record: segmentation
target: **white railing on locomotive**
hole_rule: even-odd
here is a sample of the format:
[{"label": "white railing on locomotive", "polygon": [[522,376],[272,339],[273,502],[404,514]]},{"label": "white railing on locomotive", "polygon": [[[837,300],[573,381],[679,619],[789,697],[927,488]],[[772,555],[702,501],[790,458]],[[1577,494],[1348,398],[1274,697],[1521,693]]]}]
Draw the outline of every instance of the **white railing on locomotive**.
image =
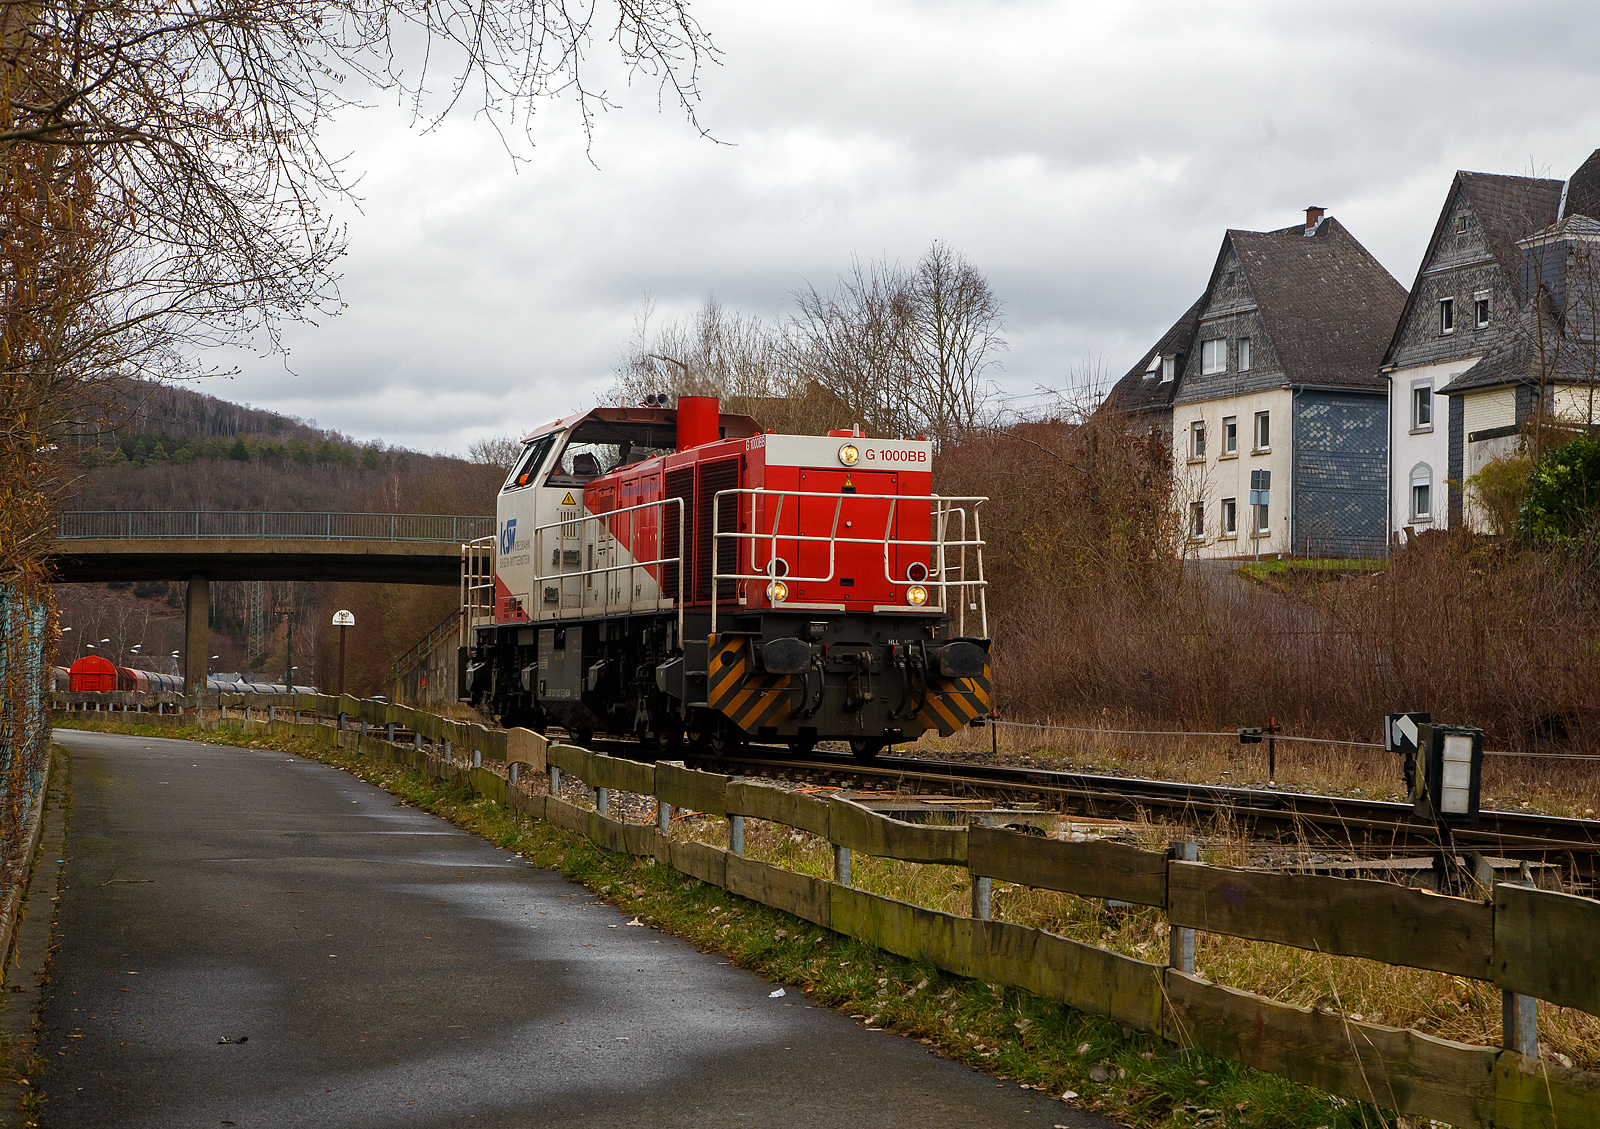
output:
[{"label": "white railing on locomotive", "polygon": [[461,544],[462,558],[460,588],[461,626],[460,630],[461,646],[470,646],[472,642],[472,628],[480,624],[492,623],[494,616],[494,583],[497,562],[498,538],[492,534]]},{"label": "white railing on locomotive", "polygon": [[[716,493],[712,510],[712,537],[714,546],[729,538],[736,546],[745,541],[751,542],[750,572],[736,571],[740,553],[735,552],[735,572],[723,572],[718,566],[719,554],[713,552],[712,585],[721,579],[766,581],[778,576],[791,582],[828,583],[836,577],[838,544],[881,545],[885,580],[898,589],[921,583],[939,588],[940,604],[918,608],[927,611],[947,611],[950,588],[956,590],[958,602],[958,631],[965,635],[964,618],[969,602],[963,596],[963,589],[972,588],[977,591],[983,634],[987,636],[985,579],[982,570],[982,541],[977,509],[988,498],[975,496],[841,494],[764,488],[733,488]],[[828,535],[780,532],[779,523],[785,498],[828,498],[835,501],[834,517]],[[838,531],[846,500],[876,499],[890,503],[882,537],[840,537]],[[779,542],[827,543],[829,549],[828,572],[820,577],[773,571],[773,561],[782,561],[778,551]],[[895,537],[895,512],[899,502],[930,503],[930,534],[929,540]],[[893,576],[890,549],[925,547],[936,560],[928,565],[928,577],[916,580]],[[750,531],[720,531],[720,498],[750,496]],[[759,497],[777,497],[769,532],[756,530],[756,504]],[[960,515],[960,537],[952,541],[946,533],[951,515]],[[970,547],[975,553],[977,577],[966,578],[966,552]],[[755,543],[769,542],[766,564],[757,566]],[[959,549],[957,577],[952,579],[947,550]],[[969,503],[973,517],[973,537],[966,537],[966,517]],[[712,600],[712,631],[716,626],[717,600]]]},{"label": "white railing on locomotive", "polygon": [[[661,498],[632,506],[535,527],[530,550],[534,565],[534,589],[543,601],[546,581],[556,582],[557,607],[551,618],[557,618],[564,607],[567,583],[578,583],[576,611],[585,612],[588,606],[583,594],[593,587],[594,578],[603,577],[598,607],[603,615],[612,609],[611,579],[616,573],[627,572],[627,600],[618,593],[616,604],[633,607],[638,571],[677,565],[676,598],[660,595],[646,602],[657,609],[664,603],[678,610],[681,637],[686,543],[684,537],[684,498]],[[628,523],[630,554],[629,562],[594,565],[592,555],[586,567],[583,554],[600,543],[599,551],[615,560],[620,541],[613,532],[624,515]],[[655,558],[639,559],[639,515],[646,510],[660,511],[655,526]],[[678,555],[667,555],[666,533],[676,517]],[[553,563],[561,570],[547,575],[543,572],[545,551],[553,539]],[[591,523],[600,525],[600,538],[592,540],[583,532]],[[576,554],[575,570],[568,568],[568,553]],[[543,604],[529,602],[542,612]],[[657,576],[656,583],[662,587],[663,576]],[[666,507],[675,507],[669,517]]]}]

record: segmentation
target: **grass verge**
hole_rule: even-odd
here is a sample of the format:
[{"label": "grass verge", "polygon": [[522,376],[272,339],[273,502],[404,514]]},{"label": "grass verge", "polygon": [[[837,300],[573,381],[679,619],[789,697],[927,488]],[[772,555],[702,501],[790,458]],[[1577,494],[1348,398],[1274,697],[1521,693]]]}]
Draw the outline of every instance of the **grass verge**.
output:
[{"label": "grass verge", "polygon": [[1375,1129],[1405,1124],[1367,1104],[1347,1101],[1206,1054],[1177,1050],[1161,1039],[1017,990],[951,975],[925,964],[900,958],[680,874],[670,868],[603,849],[580,836],[522,815],[453,785],[298,737],[264,740],[237,733],[73,720],[62,727],[282,750],[336,766],[541,867],[564,874],[657,929],[673,934],[776,983],[800,988],[817,1004],[841,1010],[869,1026],[916,1039],[939,1054],[1051,1095],[1139,1127],[1155,1129]]}]

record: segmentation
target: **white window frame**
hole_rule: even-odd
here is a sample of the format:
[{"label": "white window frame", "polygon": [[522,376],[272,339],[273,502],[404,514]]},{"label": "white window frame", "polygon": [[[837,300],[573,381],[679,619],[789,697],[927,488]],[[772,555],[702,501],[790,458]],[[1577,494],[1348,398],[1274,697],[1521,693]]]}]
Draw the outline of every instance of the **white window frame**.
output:
[{"label": "white window frame", "polygon": [[1455,328],[1454,297],[1439,299],[1439,316],[1440,336],[1453,335]]},{"label": "white window frame", "polygon": [[1271,450],[1271,437],[1270,410],[1263,410],[1254,413],[1252,440],[1252,453],[1263,453]]},{"label": "white window frame", "polygon": [[[1433,521],[1434,515],[1432,504],[1434,500],[1432,488],[1433,482],[1433,474],[1430,464],[1420,462],[1412,468],[1409,478],[1410,488],[1408,494],[1410,514],[1410,521],[1417,523],[1427,523]],[[1428,503],[1426,509],[1419,509],[1417,505],[1417,493],[1419,488],[1427,491]]]},{"label": "white window frame", "polygon": [[1161,359],[1161,383],[1171,382],[1175,379],[1176,369],[1176,356],[1166,356]]},{"label": "white window frame", "polygon": [[1205,338],[1201,344],[1202,360],[1201,375],[1208,375],[1225,372],[1227,368],[1227,338]]},{"label": "white window frame", "polygon": [[1238,429],[1236,416],[1223,417],[1222,424],[1222,447],[1218,457],[1226,458],[1238,455]]},{"label": "white window frame", "polygon": [[1239,372],[1249,371],[1251,367],[1252,351],[1252,339],[1248,335],[1237,338],[1236,345],[1237,368]]},{"label": "white window frame", "polygon": [[1270,535],[1270,508],[1268,504],[1259,504],[1253,507],[1255,511],[1256,529],[1257,537]]},{"label": "white window frame", "polygon": [[1233,498],[1224,498],[1221,502],[1220,518],[1221,522],[1220,535],[1225,538],[1237,536],[1237,500]]},{"label": "white window frame", "polygon": [[1189,432],[1189,461],[1203,461],[1206,453],[1206,427],[1204,419],[1191,422]]},{"label": "white window frame", "polygon": [[1189,539],[1193,541],[1203,540],[1205,536],[1204,501],[1192,501],[1189,508]]},{"label": "white window frame", "polygon": [[1492,310],[1491,296],[1489,292],[1480,292],[1474,295],[1474,320],[1475,328],[1480,329],[1488,328],[1491,320]]},{"label": "white window frame", "polygon": [[[1410,409],[1411,423],[1410,430],[1412,434],[1432,432],[1434,428],[1433,418],[1435,406],[1433,400],[1433,381],[1427,380],[1414,382],[1411,386],[1411,400]],[[1424,404],[1427,418],[1423,421],[1420,409]]]}]

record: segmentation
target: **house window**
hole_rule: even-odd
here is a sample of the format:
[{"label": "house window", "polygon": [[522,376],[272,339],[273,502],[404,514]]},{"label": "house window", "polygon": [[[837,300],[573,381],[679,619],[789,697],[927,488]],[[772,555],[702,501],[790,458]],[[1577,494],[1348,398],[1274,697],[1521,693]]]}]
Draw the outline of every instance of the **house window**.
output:
[{"label": "house window", "polygon": [[1468,225],[1468,220],[1466,214],[1462,214],[1457,217],[1455,229],[1457,233],[1466,233]]},{"label": "house window", "polygon": [[1414,385],[1412,389],[1411,420],[1411,431],[1432,431],[1432,409],[1433,391],[1431,382]]},{"label": "house window", "polygon": [[1168,356],[1161,359],[1161,383],[1171,382],[1175,378],[1176,364],[1176,356]]},{"label": "house window", "polygon": [[1270,534],[1269,505],[1264,503],[1256,505],[1256,531],[1259,537]]},{"label": "house window", "polygon": [[1160,355],[1156,354],[1151,358],[1145,374],[1145,378],[1151,378],[1156,376],[1160,373],[1162,366],[1162,359]]},{"label": "house window", "polygon": [[1488,328],[1490,320],[1490,297],[1482,294],[1475,297],[1474,305],[1475,325],[1478,329]]},{"label": "house window", "polygon": [[1440,319],[1440,334],[1452,334],[1454,329],[1454,298],[1447,298],[1439,301]]},{"label": "house window", "polygon": [[1212,374],[1225,371],[1226,365],[1226,338],[1218,338],[1202,341],[1202,374]]},{"label": "house window", "polygon": [[1270,411],[1255,412],[1254,422],[1253,449],[1258,452],[1270,450]]},{"label": "house window", "polygon": [[1204,507],[1203,502],[1192,502],[1189,509],[1189,533],[1190,539],[1197,540],[1203,539],[1205,535]]},{"label": "house window", "polygon": [[1419,463],[1412,470],[1410,475],[1411,521],[1428,521],[1432,519],[1431,500],[1432,471],[1428,464]]},{"label": "house window", "polygon": [[1191,424],[1191,441],[1190,458],[1198,460],[1204,458],[1206,453],[1205,434],[1205,421],[1196,421]]},{"label": "house window", "polygon": [[1237,536],[1237,510],[1236,499],[1232,498],[1222,499],[1221,506],[1221,534],[1225,537]]},{"label": "house window", "polygon": [[1237,367],[1239,371],[1248,371],[1251,366],[1251,337],[1240,337],[1237,341]]},{"label": "house window", "polygon": [[1227,456],[1237,454],[1237,417],[1225,417],[1222,422],[1222,455]]}]

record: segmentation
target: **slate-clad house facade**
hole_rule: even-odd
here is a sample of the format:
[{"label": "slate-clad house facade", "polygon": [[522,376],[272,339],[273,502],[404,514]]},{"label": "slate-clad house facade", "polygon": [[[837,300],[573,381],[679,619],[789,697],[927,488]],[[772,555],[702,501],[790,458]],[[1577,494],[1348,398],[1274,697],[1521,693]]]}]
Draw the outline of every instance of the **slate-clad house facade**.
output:
[{"label": "slate-clad house facade", "polygon": [[[1358,555],[1380,552],[1386,539],[1387,383],[1376,374],[1407,293],[1339,222],[1308,208],[1306,223],[1271,232],[1228,231],[1195,318],[1194,336],[1172,392],[1171,424],[1176,489],[1186,520],[1190,551],[1198,556],[1293,555]],[[1251,471],[1270,471],[1270,492],[1266,506],[1250,506]]]},{"label": "slate-clad house facade", "polygon": [[[1464,412],[1465,400],[1445,391],[1463,392],[1462,377],[1481,362],[1513,344],[1525,295],[1520,278],[1523,254],[1518,242],[1556,221],[1564,185],[1558,180],[1457,171],[1382,363],[1389,390],[1389,477],[1387,527],[1392,538],[1460,524],[1462,499],[1458,484],[1474,469],[1464,468],[1462,435],[1468,413],[1474,432],[1525,420],[1527,405],[1517,408],[1515,393],[1507,392],[1504,410],[1494,394],[1477,398],[1472,413]],[[1498,380],[1484,367],[1478,379]]]},{"label": "slate-clad house facade", "polygon": [[1130,424],[1141,432],[1155,427],[1170,435],[1172,428],[1172,406],[1188,356],[1192,349],[1200,314],[1207,298],[1201,296],[1136,364],[1108,392],[1101,409],[1128,417]]},{"label": "slate-clad house facade", "polygon": [[[1495,339],[1477,360],[1439,390],[1448,401],[1447,465],[1450,479],[1466,483],[1492,461],[1515,453],[1524,446],[1527,434],[1545,424],[1567,430],[1595,428],[1600,421],[1600,344],[1597,340],[1596,304],[1600,304],[1600,216],[1600,150],[1596,150],[1575,172],[1548,208],[1532,213],[1531,219],[1507,234],[1513,245],[1501,255],[1510,297],[1504,308],[1494,309]],[[1492,533],[1491,518],[1454,488],[1450,495],[1451,522]]]}]

